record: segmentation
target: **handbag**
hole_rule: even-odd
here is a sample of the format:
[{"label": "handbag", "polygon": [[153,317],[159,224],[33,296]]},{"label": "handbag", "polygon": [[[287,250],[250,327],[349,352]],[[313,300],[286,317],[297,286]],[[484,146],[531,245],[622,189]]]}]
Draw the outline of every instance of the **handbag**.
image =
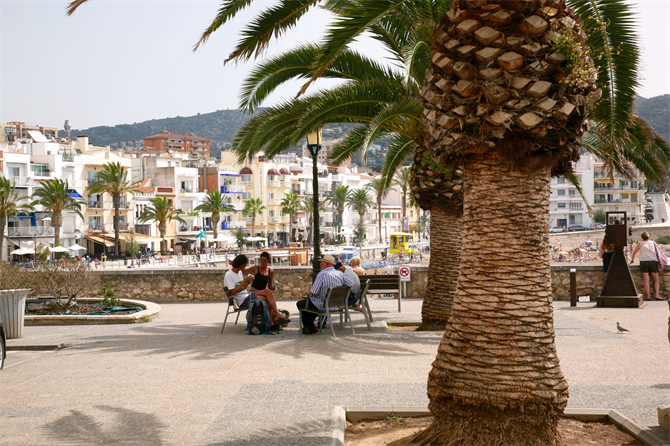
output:
[{"label": "handbag", "polygon": [[658,271],[661,272],[668,263],[668,259],[662,251],[660,247],[654,241],[656,255],[658,262]]}]

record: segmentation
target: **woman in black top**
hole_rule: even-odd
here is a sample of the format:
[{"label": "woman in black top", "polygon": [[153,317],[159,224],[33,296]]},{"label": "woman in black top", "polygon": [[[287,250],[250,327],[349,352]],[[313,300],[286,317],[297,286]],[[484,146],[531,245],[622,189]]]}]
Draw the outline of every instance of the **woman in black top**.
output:
[{"label": "woman in black top", "polygon": [[257,266],[246,268],[243,273],[246,275],[250,274],[254,274],[254,279],[249,290],[250,291],[258,291],[266,289],[275,290],[273,273],[272,269],[268,267],[271,258],[269,252],[262,252],[259,261],[260,264]]}]

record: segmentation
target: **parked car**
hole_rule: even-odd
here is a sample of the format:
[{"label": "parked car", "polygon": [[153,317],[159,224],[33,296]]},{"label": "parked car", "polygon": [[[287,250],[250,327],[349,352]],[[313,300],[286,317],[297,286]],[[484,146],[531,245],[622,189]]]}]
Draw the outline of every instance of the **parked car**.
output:
[{"label": "parked car", "polygon": [[561,233],[566,231],[564,227],[551,227],[550,229],[550,233]]},{"label": "parked car", "polygon": [[4,324],[2,320],[2,317],[0,317],[0,368],[1,370],[4,366],[4,362],[6,357],[6,338]]},{"label": "parked car", "polygon": [[568,231],[570,232],[577,231],[585,231],[589,230],[589,228],[581,225],[573,225],[568,227]]}]

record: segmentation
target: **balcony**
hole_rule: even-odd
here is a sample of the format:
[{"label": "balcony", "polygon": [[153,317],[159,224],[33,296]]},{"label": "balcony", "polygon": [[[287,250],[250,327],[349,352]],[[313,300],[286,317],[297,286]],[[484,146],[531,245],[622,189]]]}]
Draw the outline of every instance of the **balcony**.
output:
[{"label": "balcony", "polygon": [[52,178],[54,176],[53,172],[47,171],[31,171],[31,176],[35,178],[44,179]]},{"label": "balcony", "polygon": [[277,188],[281,187],[281,182],[279,181],[268,181],[268,187],[273,187]]},{"label": "balcony", "polygon": [[[89,224],[86,229],[88,233],[94,232],[111,233],[115,233],[114,224]],[[119,223],[119,231],[128,231],[130,226],[126,223]]]},{"label": "balcony", "polygon": [[270,223],[278,224],[281,223],[288,223],[289,221],[289,220],[288,216],[280,216],[278,217],[270,217]]},{"label": "balcony", "polygon": [[220,189],[221,193],[243,193],[245,192],[246,186],[241,185],[237,185],[229,184],[227,185],[221,186]]},{"label": "balcony", "polygon": [[253,181],[241,181],[241,185],[246,188],[252,188],[253,186]]},{"label": "balcony", "polygon": [[151,225],[135,225],[134,230],[136,234],[148,235],[152,235],[151,232]]},{"label": "balcony", "polygon": [[[114,206],[113,201],[105,201],[103,204],[103,209],[109,210],[113,210]],[[130,204],[126,202],[121,202],[120,205],[119,209],[123,211],[124,210],[129,210],[130,208]]]},{"label": "balcony", "polygon": [[277,198],[269,198],[268,201],[269,205],[280,205],[282,200]]},{"label": "balcony", "polygon": [[64,153],[60,156],[62,156],[62,161],[65,162],[74,162],[74,155],[71,153]]},{"label": "balcony", "polygon": [[37,185],[37,183],[34,179],[34,177],[12,176],[9,177],[10,182],[14,184],[16,186],[22,187],[29,186],[33,186]]},{"label": "balcony", "polygon": [[88,201],[87,205],[88,209],[102,209],[103,207],[103,202],[101,201]]},{"label": "balcony", "polygon": [[7,227],[9,237],[24,237],[47,236],[54,236],[54,228],[49,226],[45,227],[31,226],[22,227]]}]

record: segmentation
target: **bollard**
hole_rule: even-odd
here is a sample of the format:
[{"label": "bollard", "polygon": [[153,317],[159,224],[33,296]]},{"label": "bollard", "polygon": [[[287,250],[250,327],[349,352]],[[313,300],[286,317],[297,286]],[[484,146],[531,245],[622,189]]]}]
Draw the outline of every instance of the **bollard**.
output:
[{"label": "bollard", "polygon": [[570,306],[573,307],[577,305],[576,284],[576,269],[572,268],[571,270],[570,268]]}]

